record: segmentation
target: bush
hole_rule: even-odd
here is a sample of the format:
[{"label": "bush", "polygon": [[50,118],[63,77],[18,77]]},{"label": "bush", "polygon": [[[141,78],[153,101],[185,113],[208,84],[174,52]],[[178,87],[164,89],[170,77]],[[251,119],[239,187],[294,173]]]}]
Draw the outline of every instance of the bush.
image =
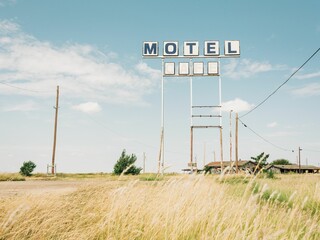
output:
[{"label": "bush", "polygon": [[276,165],[290,165],[292,164],[288,161],[290,160],[284,159],[276,159],[278,160],[273,160],[275,161],[271,162],[271,164]]},{"label": "bush", "polygon": [[128,155],[126,154],[126,150],[124,149],[120,157],[114,166],[114,170],[113,173],[117,175],[124,174],[129,174],[136,175],[140,174],[141,168],[137,168],[134,164],[136,162],[137,158],[134,154]]},{"label": "bush", "polygon": [[20,174],[24,176],[30,176],[33,174],[31,174],[36,167],[36,164],[31,161],[27,161],[29,162],[24,162],[20,169]]},{"label": "bush", "polygon": [[268,159],[270,155],[269,154],[265,154],[263,151],[262,153],[255,157],[251,157],[251,159],[255,161],[256,164],[257,162],[258,168],[259,169],[260,169],[268,164],[267,159]]}]

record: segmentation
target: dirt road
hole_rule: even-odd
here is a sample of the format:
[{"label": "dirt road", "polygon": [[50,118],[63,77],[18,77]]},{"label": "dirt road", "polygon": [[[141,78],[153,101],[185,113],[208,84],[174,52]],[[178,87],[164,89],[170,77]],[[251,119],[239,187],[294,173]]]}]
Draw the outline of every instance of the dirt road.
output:
[{"label": "dirt road", "polygon": [[63,194],[71,192],[76,190],[80,187],[92,183],[92,181],[75,180],[65,181],[61,180],[51,181],[34,181],[12,181],[0,182],[0,198],[3,197],[14,196],[28,194],[48,194],[52,193],[57,194]]}]

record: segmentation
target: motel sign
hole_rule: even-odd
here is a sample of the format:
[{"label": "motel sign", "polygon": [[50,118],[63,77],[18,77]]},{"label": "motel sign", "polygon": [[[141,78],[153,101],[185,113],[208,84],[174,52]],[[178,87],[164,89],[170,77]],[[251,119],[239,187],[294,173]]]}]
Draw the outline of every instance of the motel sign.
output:
[{"label": "motel sign", "polygon": [[180,56],[187,57],[200,57],[204,58],[209,57],[217,57],[230,56],[234,57],[240,55],[240,45],[239,41],[224,41],[224,55],[220,55],[220,45],[219,41],[204,41],[203,46],[203,56],[199,55],[200,53],[199,41],[193,41],[183,42],[183,52],[179,51],[179,42],[175,41],[167,41],[163,43],[163,56],[159,55],[159,42],[143,42],[143,56],[146,57],[182,57]]},{"label": "motel sign", "polygon": [[[224,41],[224,54],[221,54],[219,41],[203,41],[202,52],[198,41],[184,41],[180,50],[179,46],[179,42],[175,41],[164,41],[162,48],[162,55],[160,55],[159,46],[159,42],[143,42],[143,57],[150,58],[185,58],[192,59],[194,58],[199,59],[236,57],[240,57],[240,46],[239,41]],[[219,76],[219,65],[218,61],[205,61],[183,62],[176,63],[178,62],[165,62],[163,68],[163,75],[168,77],[173,76],[179,77],[188,76]]]}]

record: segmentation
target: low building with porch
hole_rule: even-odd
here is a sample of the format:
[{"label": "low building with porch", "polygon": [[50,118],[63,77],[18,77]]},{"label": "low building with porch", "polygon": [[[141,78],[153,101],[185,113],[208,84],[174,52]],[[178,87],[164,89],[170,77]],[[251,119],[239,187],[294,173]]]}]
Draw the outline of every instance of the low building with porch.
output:
[{"label": "low building with porch", "polygon": [[[221,165],[223,170],[224,169],[228,168],[227,172],[236,172],[236,163],[235,161],[229,162],[231,161],[214,161],[216,162],[211,162],[206,165],[205,166],[206,171],[214,174],[218,174],[221,173]],[[252,173],[256,170],[257,166],[257,163],[253,161],[249,160],[239,160],[238,163],[238,168],[239,172]]]},{"label": "low building with porch", "polygon": [[310,165],[300,165],[300,167],[296,164],[292,164],[288,165],[269,165],[265,168],[275,173],[314,173],[320,173],[320,167],[318,167]]}]

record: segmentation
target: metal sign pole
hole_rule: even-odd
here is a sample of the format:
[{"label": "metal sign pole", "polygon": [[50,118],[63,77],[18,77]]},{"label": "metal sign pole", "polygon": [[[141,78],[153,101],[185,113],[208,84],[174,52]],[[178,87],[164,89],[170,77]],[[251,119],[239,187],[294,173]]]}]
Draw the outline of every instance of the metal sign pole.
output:
[{"label": "metal sign pole", "polygon": [[164,156],[164,117],[164,76],[163,78],[164,72],[164,59],[162,59],[162,70],[161,89],[161,118],[160,120],[161,124],[160,143],[159,155],[158,162],[158,169],[157,173],[160,174],[160,170],[162,175],[163,175]]},{"label": "metal sign pole", "polygon": [[[220,153],[221,169],[221,174],[223,170],[223,144],[222,127],[222,99],[221,80],[221,71],[219,75],[219,104],[220,108],[219,112],[220,116]],[[218,62],[219,70],[220,72],[221,70],[220,65],[220,58]]]},{"label": "metal sign pole", "polygon": [[[193,171],[193,113],[192,109],[193,105],[193,82],[192,77],[190,72],[190,115],[191,113],[190,120],[190,162],[191,166],[190,167],[192,173]],[[190,57],[190,66],[192,72],[192,60]]]},{"label": "metal sign pole", "polygon": [[233,173],[233,170],[232,172],[231,168],[233,168],[232,159],[232,114],[233,110],[230,110],[229,115],[229,135],[230,139],[229,140],[230,154],[230,172]]},{"label": "metal sign pole", "polygon": [[161,86],[162,90],[161,96],[162,98],[162,111],[161,109],[162,115],[161,125],[162,133],[162,145],[161,143],[162,147],[162,159],[161,168],[162,176],[164,173],[164,147],[165,149],[164,142],[164,79],[163,75],[164,71],[164,59],[162,59],[162,88]]}]

